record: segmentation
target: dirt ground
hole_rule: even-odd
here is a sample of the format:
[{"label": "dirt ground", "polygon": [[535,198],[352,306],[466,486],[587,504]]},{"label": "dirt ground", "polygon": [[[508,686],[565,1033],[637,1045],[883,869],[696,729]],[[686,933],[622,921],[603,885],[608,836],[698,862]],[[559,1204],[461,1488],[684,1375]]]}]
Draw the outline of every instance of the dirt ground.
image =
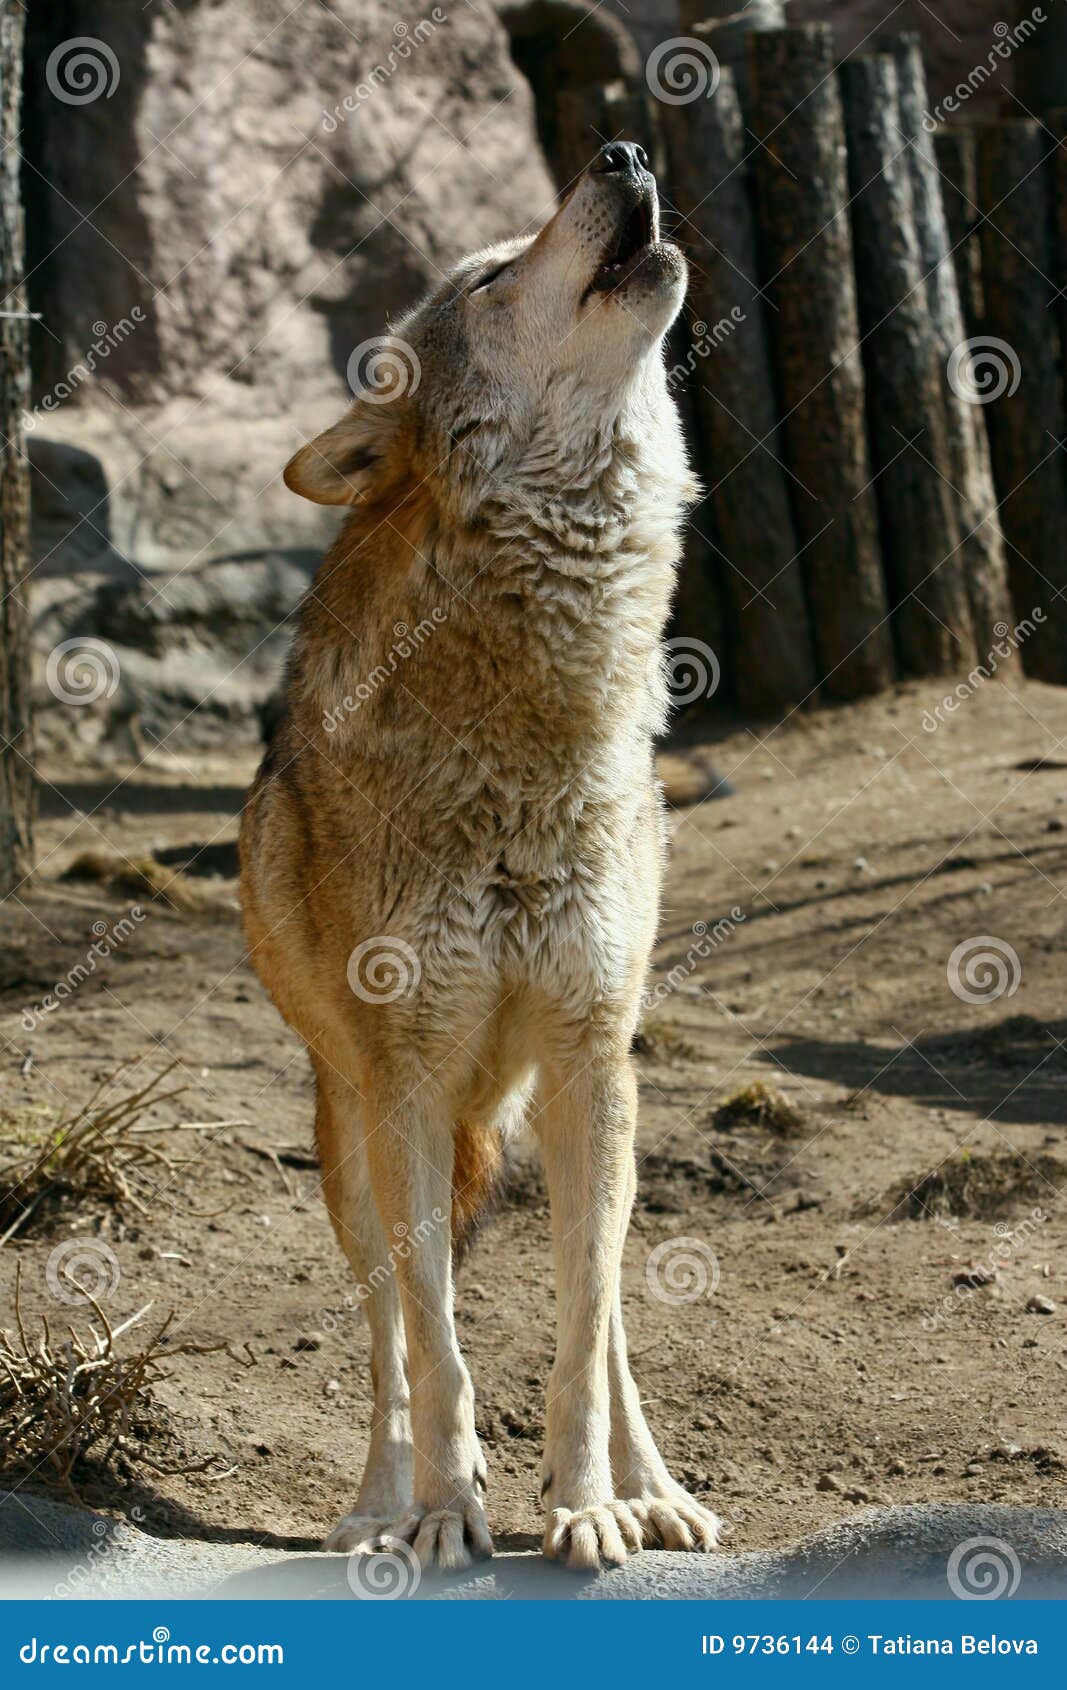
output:
[{"label": "dirt ground", "polygon": [[[861,705],[794,716],[776,731],[707,731],[707,749],[735,794],[674,813],[672,860],[648,1018],[640,1043],[639,1199],[625,1257],[624,1300],[634,1368],[669,1465],[729,1520],[736,1548],[777,1544],[871,1502],[951,1499],[1062,1502],[1066,1453],[1067,1022],[1061,956],[1067,913],[1067,692],[1003,679],[983,686],[939,726],[933,712],[946,687],[925,683]],[[182,1335],[232,1351],[176,1360],[163,1392],[190,1450],[223,1454],[229,1475],[85,1480],[85,1497],[163,1533],[312,1544],[353,1501],[368,1429],[367,1332],[316,1190],[308,1065],[263,994],[243,953],[232,880],[237,814],[250,767],[214,764],[46,771],[39,880],[0,913],[1,1134],[36,1109],[67,1113],[122,1061],[146,1078],[174,1058],[185,1092],[151,1116],[161,1123],[229,1123],[159,1137],[185,1164],[139,1188],[147,1211],[76,1208],[0,1247],[6,1326],[17,1260],[22,1262],[24,1318],[84,1319],[48,1294],[49,1256],[69,1237],[104,1240],[120,1265],[106,1308],[116,1322],[155,1299],[150,1320],[174,1308]],[[536,1543],[544,1384],[552,1350],[553,1304],[545,1195],[531,1150],[505,1207],[460,1273],[457,1313],[490,1471],[489,1517],[501,1546]],[[204,845],[190,879],[204,907],[184,911],[61,876],[80,851],[104,849],[180,862]],[[95,922],[117,923],[137,901],[148,913],[62,1004],[27,1031],[26,1013],[85,956]],[[721,1104],[759,1079],[778,1087],[796,1107],[793,1119]],[[49,1487],[43,1468],[24,1487]]]}]

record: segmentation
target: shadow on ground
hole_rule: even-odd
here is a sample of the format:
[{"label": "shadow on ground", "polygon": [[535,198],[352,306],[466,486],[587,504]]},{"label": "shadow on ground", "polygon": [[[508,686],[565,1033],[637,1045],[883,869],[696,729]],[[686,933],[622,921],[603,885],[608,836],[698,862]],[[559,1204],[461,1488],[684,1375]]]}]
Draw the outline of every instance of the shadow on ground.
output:
[{"label": "shadow on ground", "polygon": [[777,1550],[705,1555],[649,1551],[608,1573],[576,1576],[547,1563],[537,1553],[505,1553],[460,1575],[421,1575],[408,1552],[387,1549],[376,1556],[296,1554],[254,1545],[152,1538],[133,1526],[44,1499],[10,1495],[0,1498],[0,1587],[5,1597],[208,1597],[234,1599],[596,1600],[878,1598],[945,1599],[1062,1599],[1067,1596],[1067,1511],[992,1505],[922,1504],[868,1510]]},{"label": "shadow on ground", "polygon": [[849,1087],[906,1098],[924,1106],[973,1111],[984,1118],[1030,1124],[1067,1123],[1067,1019],[1047,1020],[1017,1014],[981,1028],[903,1042],[895,1049],[858,1040],[840,1042],[810,1039],[788,1039],[768,1048],[768,1054],[788,1071]]}]

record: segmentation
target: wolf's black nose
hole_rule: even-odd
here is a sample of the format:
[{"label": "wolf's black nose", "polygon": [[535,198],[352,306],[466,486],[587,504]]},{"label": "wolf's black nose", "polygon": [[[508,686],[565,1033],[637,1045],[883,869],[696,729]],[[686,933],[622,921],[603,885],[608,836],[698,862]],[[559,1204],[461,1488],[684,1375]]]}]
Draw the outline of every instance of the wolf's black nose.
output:
[{"label": "wolf's black nose", "polygon": [[592,162],[591,170],[596,173],[631,172],[636,174],[649,171],[648,158],[644,148],[634,142],[614,141],[603,146]]}]

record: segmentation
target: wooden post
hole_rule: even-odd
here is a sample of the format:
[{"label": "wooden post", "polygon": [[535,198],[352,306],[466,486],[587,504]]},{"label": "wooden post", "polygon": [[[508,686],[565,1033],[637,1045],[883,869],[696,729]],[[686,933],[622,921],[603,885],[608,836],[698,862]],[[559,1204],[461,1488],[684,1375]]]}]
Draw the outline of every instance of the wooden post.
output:
[{"label": "wooden post", "polygon": [[662,167],[661,146],[649,100],[644,95],[629,93],[620,85],[588,85],[559,91],[556,101],[556,153],[553,164],[561,191],[569,187],[589,164],[602,145],[613,139],[634,140],[644,147],[653,169],[657,171]]},{"label": "wooden post", "polygon": [[24,245],[20,182],[19,116],[25,11],[16,0],[0,0],[0,253],[0,377],[0,896],[14,890],[31,871],[34,800],[30,722],[30,636],[26,589],[29,531],[28,467],[22,444],[22,416],[29,400],[28,365],[28,328],[24,282]]},{"label": "wooden post", "polygon": [[816,25],[751,34],[752,127],[761,143],[754,156],[763,242],[789,467],[794,475],[793,498],[803,555],[820,677],[827,693],[847,698],[881,689],[893,680],[894,665],[866,430],[865,393],[855,293],[842,110],[830,28]]},{"label": "wooden post", "polygon": [[1048,126],[1058,144],[1051,160],[1053,213],[1052,250],[1053,265],[1051,273],[1059,293],[1057,311],[1061,353],[1061,377],[1067,385],[1067,372],[1062,367],[1062,359],[1067,353],[1067,108],[1061,108],[1049,115]]},{"label": "wooden post", "polygon": [[785,0],[703,0],[680,0],[679,12],[682,34],[692,36],[712,50],[721,68],[732,71],[742,110],[747,113],[750,102],[747,38],[752,32],[781,28],[787,22]]},{"label": "wooden post", "polygon": [[978,225],[976,150],[974,132],[971,127],[958,124],[938,129],[934,136],[935,154],[942,185],[942,197],[966,336],[973,337],[980,333],[984,312],[981,282],[981,255]]},{"label": "wooden post", "polygon": [[969,668],[976,654],[960,553],[960,503],[952,483],[953,470],[941,381],[940,345],[930,317],[915,226],[911,174],[900,144],[896,67],[889,56],[847,60],[840,69],[847,128],[858,298],[866,367],[874,465],[893,612],[893,627],[903,672],[918,676]]},{"label": "wooden post", "polygon": [[982,408],[964,401],[948,378],[957,350],[967,339],[932,135],[925,119],[929,103],[919,38],[912,33],[889,41],[898,72],[899,146],[907,145],[904,158],[910,170],[915,220],[927,302],[941,354],[940,380],[947,421],[950,458],[948,474],[962,509],[961,558],[979,656],[989,653],[1011,608],[1005,550]]},{"label": "wooden post", "polygon": [[1016,617],[1027,616],[1037,606],[1046,619],[1021,649],[1026,672],[1046,681],[1067,684],[1067,495],[1064,484],[1064,413],[1058,377],[1055,314],[1049,309],[1052,251],[1048,169],[1043,161],[1054,145],[1047,131],[1036,122],[1014,120],[987,125],[980,133],[978,153],[979,203],[986,217],[981,230],[986,332],[974,347],[973,384],[988,420]]},{"label": "wooden post", "polygon": [[724,68],[715,97],[663,108],[671,198],[682,219],[675,233],[689,253],[691,267],[687,314],[692,338],[683,363],[674,365],[668,379],[688,373],[698,405],[705,456],[698,466],[707,493],[728,605],[735,695],[742,708],[758,715],[800,702],[816,688],[816,671],[797,539],[777,425],[777,409],[762,298],[742,119],[732,73]]},{"label": "wooden post", "polygon": [[1017,44],[1013,54],[1015,88],[1023,107],[1037,116],[1043,116],[1051,110],[1063,106],[1067,82],[1067,7],[1062,0],[1045,0],[1045,5],[1035,7],[1027,0],[1015,0],[1014,35]]}]

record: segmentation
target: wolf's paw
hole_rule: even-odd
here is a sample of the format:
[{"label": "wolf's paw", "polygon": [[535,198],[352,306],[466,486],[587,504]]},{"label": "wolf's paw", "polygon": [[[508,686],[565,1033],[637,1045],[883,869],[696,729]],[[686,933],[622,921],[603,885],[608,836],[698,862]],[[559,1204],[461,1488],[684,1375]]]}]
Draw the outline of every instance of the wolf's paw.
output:
[{"label": "wolf's paw", "polygon": [[490,1558],[493,1553],[493,1545],[484,1511],[476,1498],[458,1499],[455,1507],[432,1509],[416,1506],[400,1521],[388,1528],[389,1535],[411,1545],[423,1569],[435,1567],[443,1571],[461,1571],[470,1566],[473,1560]]},{"label": "wolf's paw", "polygon": [[627,1506],[639,1523],[642,1544],[646,1547],[691,1551],[710,1551],[717,1547],[723,1522],[713,1513],[680,1488],[663,1497],[646,1495],[627,1499]]},{"label": "wolf's paw", "polygon": [[343,1517],[324,1541],[322,1547],[324,1551],[347,1553],[380,1540],[389,1533],[389,1520],[360,1513],[352,1513]]},{"label": "wolf's paw", "polygon": [[558,1560],[571,1571],[595,1571],[603,1567],[623,1565],[630,1553],[638,1552],[642,1545],[642,1529],[630,1506],[623,1501],[614,1500],[578,1511],[558,1507],[549,1514],[542,1551],[548,1558]]}]

